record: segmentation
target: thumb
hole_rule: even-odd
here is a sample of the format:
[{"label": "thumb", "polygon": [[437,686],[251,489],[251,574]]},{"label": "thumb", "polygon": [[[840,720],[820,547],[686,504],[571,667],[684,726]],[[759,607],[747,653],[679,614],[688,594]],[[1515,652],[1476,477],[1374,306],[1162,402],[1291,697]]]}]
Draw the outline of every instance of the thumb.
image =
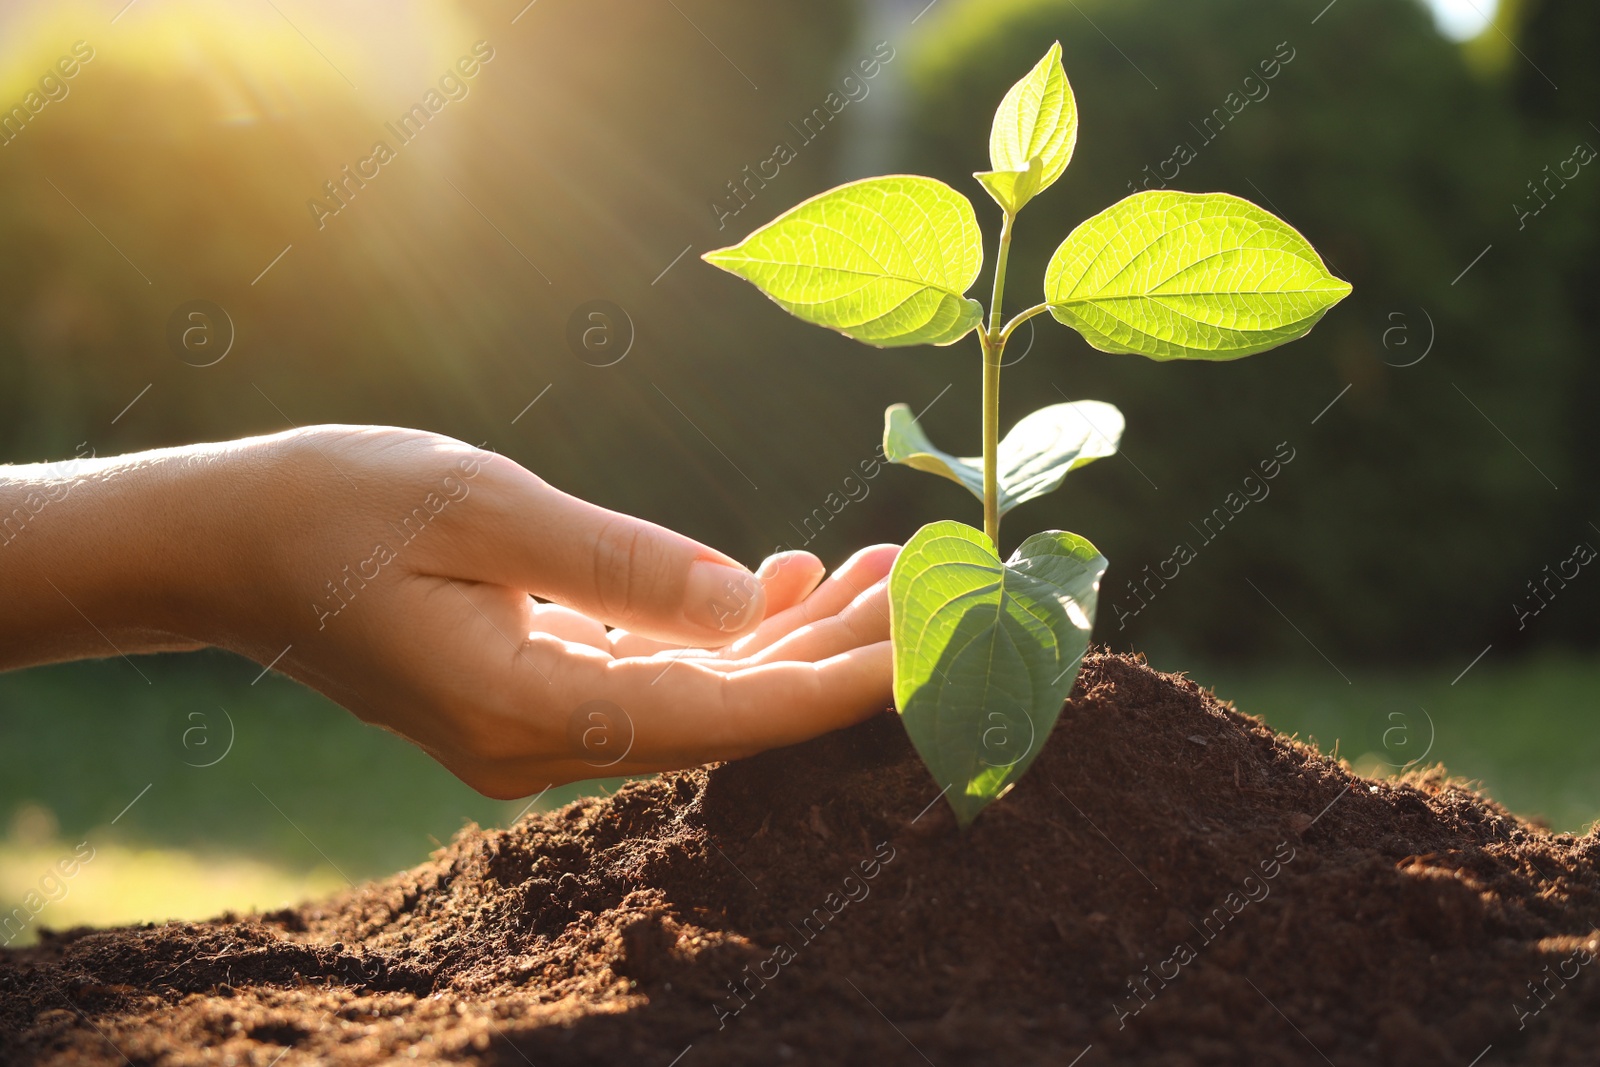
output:
[{"label": "thumb", "polygon": [[748,570],[724,554],[658,525],[594,505],[550,486],[526,470],[507,462],[497,472],[511,475],[486,496],[474,526],[485,535],[484,556],[494,572],[479,579],[519,587],[540,598],[565,605],[603,623],[663,641],[702,647],[721,647],[750,630],[765,616],[764,587]]}]

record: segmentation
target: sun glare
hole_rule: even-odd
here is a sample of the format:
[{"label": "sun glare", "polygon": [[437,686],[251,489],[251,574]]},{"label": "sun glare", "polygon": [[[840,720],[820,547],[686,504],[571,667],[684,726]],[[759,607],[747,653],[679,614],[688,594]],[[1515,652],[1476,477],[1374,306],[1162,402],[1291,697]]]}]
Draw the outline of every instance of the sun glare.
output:
[{"label": "sun glare", "polygon": [[275,4],[238,3],[208,4],[187,0],[164,0],[161,4],[132,3],[118,13],[103,4],[34,2],[9,6],[0,16],[0,99],[10,105],[33,93],[45,99],[62,92],[57,62],[79,42],[93,53],[95,63],[156,81],[179,82],[204,92],[216,122],[239,123],[303,116],[329,97],[381,114],[448,65],[475,36],[474,23],[457,5],[441,0],[383,3],[308,4],[302,0],[280,0]]},{"label": "sun glare", "polygon": [[1461,41],[1471,39],[1486,30],[1493,21],[1499,6],[1498,0],[1428,0],[1441,33],[1453,40]]}]

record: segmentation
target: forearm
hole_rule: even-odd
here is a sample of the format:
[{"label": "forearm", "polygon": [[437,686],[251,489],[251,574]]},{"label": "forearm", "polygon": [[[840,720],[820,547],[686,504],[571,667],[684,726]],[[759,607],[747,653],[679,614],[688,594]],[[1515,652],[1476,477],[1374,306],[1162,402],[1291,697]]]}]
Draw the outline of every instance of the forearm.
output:
[{"label": "forearm", "polygon": [[248,442],[166,449],[118,457],[0,468],[0,670],[69,659],[195,647],[213,642],[223,630],[223,596],[243,596],[247,590],[226,588],[242,543],[236,521],[254,464]]}]

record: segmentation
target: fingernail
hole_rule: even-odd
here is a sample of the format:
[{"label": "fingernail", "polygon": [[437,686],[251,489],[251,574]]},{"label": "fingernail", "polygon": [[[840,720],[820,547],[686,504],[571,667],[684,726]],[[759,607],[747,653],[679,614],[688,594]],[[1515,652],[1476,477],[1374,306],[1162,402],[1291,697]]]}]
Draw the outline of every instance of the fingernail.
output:
[{"label": "fingernail", "polygon": [[757,578],[742,568],[701,560],[692,564],[687,575],[683,612],[686,619],[693,624],[726,633],[738,632],[761,613],[764,602],[764,594]]}]

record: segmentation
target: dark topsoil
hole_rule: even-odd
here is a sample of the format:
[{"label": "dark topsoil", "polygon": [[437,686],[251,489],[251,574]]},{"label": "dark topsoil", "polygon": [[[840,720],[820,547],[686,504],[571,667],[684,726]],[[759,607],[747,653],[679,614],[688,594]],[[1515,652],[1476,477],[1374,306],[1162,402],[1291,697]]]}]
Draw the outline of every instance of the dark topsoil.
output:
[{"label": "dark topsoil", "polygon": [[40,946],[0,954],[0,1060],[6,1063],[269,1064],[465,1061],[510,1065],[807,1063],[916,1064],[1472,1064],[1593,1064],[1600,1056],[1600,975],[1586,969],[1600,947],[1600,836],[1551,835],[1438,773],[1371,782],[1219,702],[1194,683],[1122,656],[1091,655],[1052,739],[1027,777],[963,836],[892,715],[791,749],[705,770],[671,774],[494,831],[467,830],[422,866],[299,910],[207,922],[49,935]]}]

